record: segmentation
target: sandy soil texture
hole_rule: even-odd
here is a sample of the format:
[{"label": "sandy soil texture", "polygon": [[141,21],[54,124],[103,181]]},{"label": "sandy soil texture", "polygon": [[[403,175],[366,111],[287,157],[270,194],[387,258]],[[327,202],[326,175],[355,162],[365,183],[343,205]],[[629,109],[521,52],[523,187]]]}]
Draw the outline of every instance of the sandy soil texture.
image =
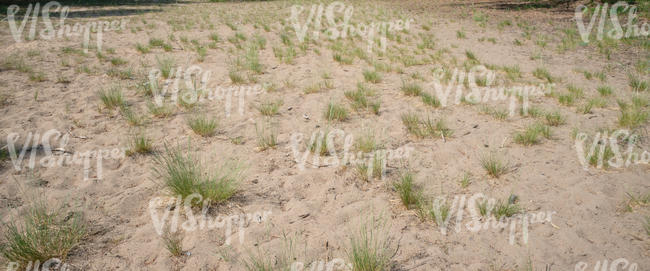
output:
[{"label": "sandy soil texture", "polygon": [[[636,36],[618,38],[608,32],[617,26],[607,17],[602,40],[598,38],[600,12],[586,13],[576,22],[576,2],[549,7],[542,1],[346,1],[144,2],[136,5],[70,6],[62,27],[60,6],[50,6],[51,31],[41,15],[34,25],[34,36],[30,38],[31,20],[23,20],[26,4],[12,17],[10,7],[0,23],[0,198],[2,267],[27,266],[30,260],[62,259],[68,270],[398,270],[590,270],[607,265],[608,270],[649,270],[650,266],[650,143],[648,131],[650,112],[650,43],[646,32],[648,4],[640,0],[634,25],[640,28]],[[585,43],[580,26],[587,27],[593,13],[597,18]],[[52,220],[35,219],[35,210],[44,205]],[[618,14],[623,31],[628,30],[628,12]],[[18,240],[31,240],[18,247]]]}]

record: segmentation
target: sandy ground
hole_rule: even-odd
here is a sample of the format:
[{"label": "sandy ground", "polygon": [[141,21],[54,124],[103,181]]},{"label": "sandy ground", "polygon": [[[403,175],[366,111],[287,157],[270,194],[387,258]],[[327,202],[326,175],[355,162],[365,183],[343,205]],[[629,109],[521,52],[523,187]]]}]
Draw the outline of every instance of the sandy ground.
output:
[{"label": "sandy ground", "polygon": [[[341,258],[348,262],[349,240],[363,222],[380,215],[386,223],[384,234],[392,240],[391,270],[524,270],[531,262],[533,270],[573,270],[578,262],[588,263],[588,270],[599,262],[624,258],[646,271],[650,266],[650,237],[642,226],[650,211],[645,204],[625,211],[628,195],[648,194],[650,177],[648,164],[604,169],[580,165],[571,131],[576,130],[592,135],[602,128],[618,129],[619,100],[629,101],[634,93],[627,81],[638,60],[648,60],[648,48],[619,41],[608,59],[594,42],[560,52],[564,29],[576,29],[572,9],[504,10],[489,2],[474,5],[452,2],[418,3],[414,1],[345,2],[356,11],[350,21],[373,21],[372,14],[383,13],[385,20],[413,19],[409,32],[400,32],[402,42],[388,40],[388,54],[370,56],[402,70],[382,73],[381,83],[368,83],[381,103],[378,115],[353,109],[343,93],[364,81],[363,72],[373,66],[358,57],[349,66],[333,61],[332,41],[322,37],[304,51],[296,47],[295,63],[284,63],[274,55],[273,47],[285,48],[280,37],[285,27],[294,44],[298,44],[291,22],[281,23],[289,17],[292,2],[275,2],[187,3],[133,6],[71,8],[82,15],[70,17],[66,23],[128,19],[125,30],[103,32],[103,61],[92,50],[87,54],[67,52],[62,48],[81,49],[81,37],[14,42],[7,21],[2,22],[0,56],[4,59],[22,57],[33,70],[44,73],[45,81],[31,80],[28,73],[6,68],[0,69],[0,92],[8,98],[1,108],[0,139],[11,133],[25,135],[55,129],[70,136],[65,149],[74,152],[128,148],[130,135],[143,131],[153,139],[156,152],[164,152],[164,144],[185,146],[209,168],[234,157],[246,166],[246,174],[234,198],[210,209],[209,216],[268,213],[262,222],[250,221],[226,234],[226,227],[182,232],[183,257],[172,257],[157,234],[150,213],[150,202],[157,197],[172,198],[153,171],[155,154],[103,159],[101,180],[97,175],[96,163],[91,161],[90,180],[84,180],[82,164],[15,170],[10,159],[5,160],[0,171],[0,212],[5,223],[18,218],[35,198],[81,211],[88,222],[88,235],[66,258],[73,270],[245,270],[244,261],[260,253],[275,263],[292,247],[295,261],[306,262]],[[429,93],[435,67],[462,67],[469,49],[483,65],[520,66],[521,79],[499,83],[506,85],[537,85],[546,82],[532,75],[534,70],[544,66],[556,79],[555,91],[566,94],[569,84],[582,87],[585,96],[569,107],[550,96],[531,97],[531,104],[547,111],[557,110],[566,117],[566,123],[552,128],[553,138],[529,147],[513,142],[513,134],[537,120],[517,114],[502,121],[480,111],[482,105],[452,104],[437,109],[401,92],[402,81],[418,81]],[[253,32],[266,38],[266,46],[258,52],[263,72],[255,76],[259,84],[273,84],[276,89],[245,97],[242,115],[235,101],[228,117],[224,100],[203,101],[190,109],[175,105],[175,114],[166,118],[155,118],[146,110],[150,97],[137,90],[160,57],[173,57],[179,66],[197,65],[212,72],[209,88],[237,86],[228,78],[233,59],[246,53],[227,40],[238,32],[252,40]],[[405,209],[392,185],[407,169],[415,174],[416,183],[428,198],[445,197],[447,201],[480,193],[494,199],[506,199],[514,193],[527,214],[546,213],[545,219],[530,221],[525,241],[522,224],[517,221],[513,242],[509,242],[510,226],[500,229],[491,228],[473,232],[463,225],[471,221],[466,208],[462,219],[455,206],[445,235],[433,220],[422,221],[414,211]],[[388,161],[386,178],[362,181],[350,167],[327,166],[299,168],[291,148],[291,134],[302,133],[306,137],[327,127],[358,136],[369,130],[379,138],[385,149],[411,148],[406,158]],[[408,111],[443,119],[454,132],[452,137],[419,139],[408,133],[400,118]],[[143,127],[132,127],[117,110],[107,110],[99,100],[98,91],[119,85],[130,107],[149,119]],[[188,127],[186,120],[197,113],[219,118],[219,135],[201,138]],[[496,153],[508,161],[510,172],[498,178],[488,176],[479,160],[488,153]],[[599,94],[596,89],[604,84],[612,87],[613,95],[605,97],[606,105],[587,114],[576,112],[580,105]],[[265,150],[258,149],[256,128],[270,121],[277,136],[277,147]],[[328,123],[322,114],[330,100],[348,107],[348,121]],[[400,50],[416,59],[427,59],[442,48],[440,59],[408,67],[390,57]],[[162,39],[173,47],[169,53],[158,47],[145,54],[137,51],[136,43],[147,45],[152,37]],[[256,109],[264,102],[282,100],[278,115],[267,118]],[[191,39],[207,47],[213,32],[221,37],[200,62]],[[418,53],[419,34],[433,34],[435,47],[423,54]],[[646,137],[637,150],[649,150],[646,121],[634,131]],[[334,86],[306,95],[305,88],[327,80]],[[132,70],[132,79],[108,75],[111,69]],[[586,77],[582,71],[605,72],[604,80]],[[471,173],[471,183],[464,187],[459,183],[465,173]],[[507,109],[507,101],[488,102],[490,106]],[[117,56],[127,63],[117,66],[108,61]],[[356,39],[353,44],[365,49],[366,40]],[[520,23],[533,27],[529,38]],[[487,17],[483,27],[476,14]],[[233,144],[234,137],[241,137],[243,144]],[[647,65],[640,77],[648,80]],[[342,151],[343,139],[335,142]],[[499,26],[506,19],[512,25]],[[235,32],[226,22],[238,26]],[[417,72],[422,78],[411,78]]]}]

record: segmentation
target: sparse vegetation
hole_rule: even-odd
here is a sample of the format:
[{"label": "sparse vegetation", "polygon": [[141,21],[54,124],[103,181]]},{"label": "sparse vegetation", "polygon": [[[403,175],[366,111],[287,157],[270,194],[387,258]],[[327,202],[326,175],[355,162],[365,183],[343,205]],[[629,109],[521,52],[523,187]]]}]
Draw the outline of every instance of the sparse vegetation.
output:
[{"label": "sparse vegetation", "polygon": [[28,208],[22,219],[14,220],[5,225],[5,229],[3,233],[3,240],[0,247],[0,253],[6,260],[16,262],[23,266],[37,261],[44,262],[51,258],[59,258],[64,262],[70,251],[79,245],[87,233],[87,226],[81,214],[76,212],[64,213],[67,215],[62,216],[64,209],[53,210],[48,208],[44,202],[37,202]]},{"label": "sparse vegetation", "polygon": [[501,159],[500,157],[495,154],[484,155],[480,160],[481,166],[485,169],[488,174],[489,175],[495,178],[498,178],[504,174],[508,172],[509,168],[508,164]]}]

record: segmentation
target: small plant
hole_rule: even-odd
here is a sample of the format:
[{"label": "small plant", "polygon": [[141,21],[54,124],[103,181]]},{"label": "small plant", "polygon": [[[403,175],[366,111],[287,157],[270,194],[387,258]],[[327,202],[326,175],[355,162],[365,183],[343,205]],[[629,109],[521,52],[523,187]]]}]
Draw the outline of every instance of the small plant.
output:
[{"label": "small plant", "polygon": [[600,162],[598,161],[604,161],[604,165],[606,168],[609,164],[608,161],[615,155],[610,146],[608,145],[607,145],[602,153],[602,158],[601,156],[601,152],[596,152],[590,157],[589,158],[589,164],[595,167],[597,167],[598,166]]},{"label": "small plant", "polygon": [[471,173],[467,172],[466,171],[463,175],[463,176],[460,181],[461,187],[464,188],[468,187],[471,182]]},{"label": "small plant", "polygon": [[273,116],[278,114],[279,110],[279,107],[284,103],[280,100],[273,102],[266,102],[262,104],[259,108],[259,110],[262,115],[269,116]]},{"label": "small plant", "polygon": [[561,104],[566,106],[570,106],[574,104],[575,96],[571,94],[566,94],[558,96],[558,100]]},{"label": "small plant", "polygon": [[545,80],[549,83],[553,83],[555,80],[549,72],[544,68],[538,68],[533,71],[533,74],[536,78],[540,79]]},{"label": "small plant", "polygon": [[117,87],[113,87],[108,90],[102,90],[98,93],[101,101],[108,110],[113,109],[117,107],[121,107],[125,105],[126,104],[121,90]]},{"label": "small plant", "polygon": [[647,122],[649,117],[650,113],[637,106],[633,106],[622,110],[618,120],[618,124],[622,127],[631,128],[635,128],[640,126]]},{"label": "small plant", "polygon": [[173,233],[165,232],[162,237],[164,245],[165,245],[166,249],[170,252],[172,256],[177,257],[179,257],[183,255],[182,244],[182,239],[180,234],[178,233]]},{"label": "small plant", "polygon": [[373,217],[370,223],[362,225],[359,231],[350,238],[350,247],[348,251],[348,258],[352,265],[352,270],[365,271],[373,271],[388,270],[390,260],[393,254],[390,239],[387,233],[383,232],[381,227],[384,225],[376,225],[376,220],[381,221],[381,218],[377,219]]},{"label": "small plant", "polygon": [[518,204],[509,202],[505,202],[500,200],[498,201],[497,201],[493,209],[492,210],[493,215],[497,218],[497,220],[504,216],[506,217],[510,217],[522,211]]},{"label": "small plant", "polygon": [[148,46],[140,44],[141,43],[136,43],[136,50],[141,53],[144,54],[146,54],[150,52],[150,50]]},{"label": "small plant", "polygon": [[129,144],[130,148],[126,151],[126,155],[129,156],[136,154],[147,154],[152,153],[153,149],[153,147],[152,140],[146,136],[142,134],[137,134],[139,135],[134,135],[131,139]]},{"label": "small plant", "polygon": [[450,207],[448,203],[444,200],[436,200],[433,204],[433,205],[429,211],[429,214],[432,219],[439,227],[443,225],[449,215],[450,211]]},{"label": "small plant", "polygon": [[498,178],[502,175],[508,172],[508,167],[507,163],[503,162],[497,155],[492,154],[484,156],[479,160],[482,166],[487,172],[491,177]]},{"label": "small plant", "polygon": [[374,83],[378,83],[381,82],[382,78],[382,76],[376,71],[364,70],[363,73],[364,79],[368,82]]},{"label": "small plant", "polygon": [[422,196],[421,191],[417,189],[413,183],[413,175],[410,172],[403,174],[400,178],[398,182],[394,183],[394,188],[398,193],[402,202],[407,209],[410,209],[417,205],[420,200]]},{"label": "small plant", "polygon": [[365,109],[369,109],[375,114],[379,114],[380,102],[378,101],[370,101],[370,96],[374,96],[374,92],[362,83],[357,83],[357,91],[345,91],[345,97],[351,101],[354,109],[356,110]]},{"label": "small plant", "polygon": [[358,150],[367,153],[374,151],[379,148],[379,144],[378,144],[376,139],[374,133],[373,133],[369,131],[368,132],[361,136],[359,138],[355,145]]},{"label": "small plant", "polygon": [[160,58],[156,57],[158,69],[161,71],[161,75],[165,78],[169,78],[169,77],[173,71],[174,65],[175,65],[175,61],[174,59],[170,57],[166,57]]},{"label": "small plant", "polygon": [[437,108],[441,106],[441,104],[439,100],[436,97],[425,92],[421,92],[420,97],[421,95],[422,101],[422,102],[433,107]]},{"label": "small plant", "polygon": [[245,82],[245,80],[243,76],[236,71],[235,70],[231,70],[230,72],[229,70],[229,77],[233,84],[241,84]]},{"label": "small plant", "polygon": [[147,105],[149,112],[154,116],[158,118],[165,118],[170,116],[174,114],[174,108],[171,107],[167,105],[164,105],[158,106],[151,102],[147,104]]},{"label": "small plant", "polygon": [[414,82],[409,83],[403,82],[402,83],[401,90],[405,95],[410,96],[420,96],[422,93],[422,87],[418,84]]},{"label": "small plant", "polygon": [[118,66],[123,65],[127,63],[127,61],[123,59],[118,57],[114,57],[113,59],[112,57],[110,61],[112,65]]},{"label": "small plant", "polygon": [[258,146],[262,151],[270,148],[275,148],[277,145],[277,134],[270,127],[266,127],[263,125],[256,125],[257,142]]},{"label": "small plant", "polygon": [[344,121],[348,118],[348,114],[346,109],[343,106],[330,102],[327,107],[325,113],[325,118],[329,121],[335,120],[338,121]]},{"label": "small plant", "polygon": [[555,112],[547,113],[545,116],[546,123],[551,126],[557,126],[562,125],[566,122],[565,118],[560,112],[556,111]]},{"label": "small plant", "polygon": [[632,89],[635,92],[639,92],[648,90],[648,82],[641,79],[637,76],[633,74],[629,74],[628,77],[628,81],[629,85]]},{"label": "small plant", "polygon": [[608,86],[601,86],[597,88],[597,90],[600,94],[602,96],[608,96],[612,94],[612,88]]},{"label": "small plant", "polygon": [[187,121],[191,129],[197,134],[203,137],[209,137],[215,134],[217,130],[218,124],[216,120],[212,119],[208,119],[202,116],[198,116]]},{"label": "small plant", "polygon": [[273,271],[274,269],[273,260],[271,259],[260,251],[256,253],[249,253],[247,259],[243,261],[243,263],[247,271]]},{"label": "small plant", "polygon": [[567,89],[575,99],[578,99],[584,97],[584,91],[580,88],[573,85],[569,85],[567,88]]},{"label": "small plant", "polygon": [[523,133],[516,133],[514,137],[514,142],[527,146],[537,144],[540,142],[539,138],[540,134],[546,138],[550,138],[551,136],[550,128],[548,126],[541,124],[534,124],[527,127]]},{"label": "small plant", "polygon": [[408,132],[418,137],[424,137],[425,134],[423,130],[421,129],[420,124],[420,118],[417,114],[413,113],[405,113],[401,115],[402,124],[403,122],[404,126],[406,126]]},{"label": "small plant", "polygon": [[44,262],[51,258],[58,258],[64,261],[68,255],[69,251],[76,247],[86,235],[86,225],[79,213],[68,213],[64,216],[61,216],[61,210],[49,210],[44,203],[36,203],[28,209],[24,217],[23,221],[18,223],[11,221],[7,224],[4,232],[3,241],[0,245],[0,253],[7,261],[16,262],[24,266],[37,261]]},{"label": "small plant", "polygon": [[[212,203],[217,204],[225,201],[231,198],[238,191],[237,186],[243,178],[243,170],[237,163],[227,162],[223,164],[213,173],[206,170],[201,163],[190,155],[189,150],[184,155],[180,148],[172,149],[165,146],[165,151],[154,158],[155,165],[154,172],[164,185],[173,196],[179,196],[185,198],[193,194],[199,194],[202,200],[210,204]],[[196,201],[192,201],[193,206],[201,206],[204,202]]]}]

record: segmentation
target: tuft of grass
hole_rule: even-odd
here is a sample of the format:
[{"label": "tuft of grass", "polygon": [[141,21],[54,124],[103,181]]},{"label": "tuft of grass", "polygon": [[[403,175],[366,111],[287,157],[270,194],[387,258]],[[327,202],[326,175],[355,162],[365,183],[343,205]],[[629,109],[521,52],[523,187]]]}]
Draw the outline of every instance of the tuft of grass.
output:
[{"label": "tuft of grass", "polygon": [[324,115],[327,120],[330,121],[334,120],[339,121],[344,121],[348,118],[348,114],[346,108],[338,104],[331,102],[330,102],[327,107]]},{"label": "tuft of grass", "polygon": [[[381,225],[376,225],[376,219],[372,218],[371,223],[362,225],[359,231],[350,238],[350,247],[348,251],[348,260],[352,265],[352,270],[365,271],[375,271],[388,270],[390,260],[393,254],[389,235],[381,230]],[[381,221],[381,217],[377,220]]]},{"label": "tuft of grass", "polygon": [[401,90],[405,95],[410,96],[420,96],[422,93],[422,87],[418,84],[414,82],[407,83],[403,81],[402,83]]},{"label": "tuft of grass", "polygon": [[[162,181],[167,190],[174,196],[179,196],[185,198],[193,194],[197,194],[201,196],[203,201],[216,204],[221,203],[231,198],[238,190],[237,186],[243,178],[243,171],[239,164],[230,162],[224,163],[214,172],[208,172],[198,160],[191,156],[189,149],[184,152],[180,148],[172,149],[165,146],[165,151],[154,158],[155,165],[154,172]],[[200,206],[205,202],[192,202],[193,206]]]},{"label": "tuft of grass", "polygon": [[267,116],[273,116],[278,114],[280,106],[284,103],[280,100],[278,100],[274,102],[266,102],[260,105],[259,110],[262,115]]},{"label": "tuft of grass", "polygon": [[407,209],[410,209],[417,205],[421,201],[422,195],[420,190],[416,188],[413,182],[413,176],[409,171],[401,176],[399,180],[394,185],[395,190],[397,191],[402,202]]},{"label": "tuft of grass", "polygon": [[122,106],[119,111],[123,114],[122,115],[131,126],[139,126],[144,124],[145,120],[143,116],[139,115],[133,111],[130,107],[126,106]]},{"label": "tuft of grass", "polygon": [[235,70],[231,70],[230,72],[229,70],[229,77],[233,84],[242,84],[245,82],[245,78]]},{"label": "tuft of grass", "polygon": [[507,77],[511,80],[515,80],[521,77],[521,74],[520,69],[518,65],[515,65],[511,66],[503,66],[502,69],[505,73],[506,72]]},{"label": "tuft of grass", "polygon": [[438,137],[447,138],[453,135],[453,131],[447,127],[445,123],[442,119],[435,121],[428,117],[425,121],[421,120],[420,116],[414,113],[405,113],[401,115],[402,122],[406,127],[408,132],[420,138],[429,137],[433,138]]},{"label": "tuft of grass", "polygon": [[440,102],[436,97],[425,92],[421,92],[420,95],[422,99],[422,102],[426,104],[434,107],[437,108],[441,106],[441,104]]},{"label": "tuft of grass", "polygon": [[203,137],[208,137],[212,136],[216,133],[218,126],[218,122],[214,119],[209,119],[203,116],[199,116],[188,120],[188,124],[193,131],[197,134]]},{"label": "tuft of grass", "polygon": [[355,144],[356,148],[360,151],[367,153],[377,150],[379,147],[379,145],[375,136],[371,131],[367,131],[364,135],[360,136],[358,141]]},{"label": "tuft of grass", "polygon": [[182,244],[182,238],[180,234],[178,233],[173,233],[165,232],[162,237],[165,248],[169,251],[171,255],[175,257],[179,257],[183,255]]},{"label": "tuft of grass", "polygon": [[158,118],[165,118],[170,116],[174,114],[174,108],[165,104],[161,106],[158,106],[151,102],[147,104],[147,105],[149,112],[154,116]]},{"label": "tuft of grass", "polygon": [[478,59],[472,51],[467,50],[466,49],[465,54],[467,58],[471,63],[476,64],[480,63]]},{"label": "tuft of grass", "polygon": [[171,74],[175,64],[175,60],[173,58],[169,57],[164,57],[160,58],[156,57],[157,64],[158,68],[161,72],[161,73],[164,78],[168,78]]},{"label": "tuft of grass", "polygon": [[420,126],[420,122],[421,122],[420,118],[417,114],[413,113],[402,113],[401,118],[402,122],[407,129],[408,133],[412,134],[418,137],[424,137],[425,133],[424,132]]},{"label": "tuft of grass", "polygon": [[597,90],[600,94],[602,96],[608,96],[612,94],[612,88],[609,86],[601,86],[597,88]]},{"label": "tuft of grass", "polygon": [[137,154],[149,154],[153,152],[153,143],[151,139],[146,136],[142,134],[138,134],[131,137],[129,144],[130,145],[129,149],[126,151],[126,155],[129,156]]},{"label": "tuft of grass", "polygon": [[47,81],[47,78],[43,72],[30,72],[28,75],[29,80],[36,82],[42,82]]},{"label": "tuft of grass", "polygon": [[370,109],[374,114],[378,114],[380,106],[381,105],[379,101],[371,101],[369,97],[374,96],[374,91],[370,89],[362,83],[358,83],[356,91],[345,91],[344,93],[345,97],[351,101],[352,105],[355,110],[364,109]]},{"label": "tuft of grass", "polygon": [[481,157],[480,162],[482,166],[487,172],[491,177],[498,178],[502,175],[508,172],[508,167],[507,163],[502,161],[501,158],[494,154],[489,154]]},{"label": "tuft of grass", "polygon": [[507,201],[498,200],[492,210],[492,214],[497,218],[497,220],[504,216],[506,217],[510,217],[516,214],[521,212],[521,208],[518,204],[509,202]]},{"label": "tuft of grass", "polygon": [[112,57],[110,61],[112,65],[119,66],[123,65],[127,63],[127,61],[121,58],[117,57]]},{"label": "tuft of grass", "polygon": [[87,234],[86,225],[79,213],[68,213],[64,216],[61,216],[63,210],[49,210],[44,203],[37,203],[30,207],[21,222],[9,221],[3,235],[3,240],[0,246],[0,252],[7,261],[16,262],[24,266],[37,261],[44,262],[51,258],[58,258],[64,261],[70,251],[77,246]]},{"label": "tuft of grass", "polygon": [[[602,154],[602,159],[604,167],[608,167],[609,163],[607,162],[615,155],[610,146],[611,145],[607,145],[604,150]],[[599,152],[595,152],[589,159],[589,164],[597,168],[601,153]]]},{"label": "tuft of grass", "polygon": [[460,181],[461,187],[464,188],[468,187],[471,182],[471,173],[467,172],[466,171],[463,175],[463,176]]},{"label": "tuft of grass", "polygon": [[108,90],[102,90],[98,92],[100,99],[106,108],[110,110],[115,108],[124,106],[126,104],[123,95],[122,90],[117,87],[113,87]]},{"label": "tuft of grass", "polygon": [[[258,146],[262,151],[270,148],[274,148],[276,147],[278,142],[277,139],[277,135],[275,131],[274,131],[272,127],[267,127],[263,124],[261,125],[256,125],[257,143]],[[271,126],[270,124],[266,126]]]},{"label": "tuft of grass", "polygon": [[364,70],[363,73],[364,78],[366,82],[377,83],[381,82],[382,78],[381,74],[380,74],[376,71]]},{"label": "tuft of grass", "polygon": [[644,91],[648,90],[648,82],[641,79],[637,76],[633,74],[629,74],[628,77],[628,83],[632,90],[636,92]]},{"label": "tuft of grass", "polygon": [[136,50],[141,53],[144,54],[146,54],[150,52],[150,48],[148,46],[140,44],[141,43],[136,43]]},{"label": "tuft of grass", "polygon": [[542,80],[546,80],[549,83],[553,83],[555,80],[548,70],[547,70],[544,68],[537,68],[533,71],[533,75],[537,78]]},{"label": "tuft of grass", "polygon": [[256,253],[250,253],[247,258],[243,262],[244,265],[247,271],[273,271],[274,269],[273,260],[259,251]]},{"label": "tuft of grass", "polygon": [[649,116],[649,112],[644,110],[637,106],[632,106],[621,110],[621,114],[619,115],[618,124],[622,127],[631,128],[635,128],[640,126],[644,124],[648,121]]},{"label": "tuft of grass", "polygon": [[505,109],[496,109],[491,107],[487,105],[485,105],[480,108],[480,112],[484,114],[487,114],[499,120],[505,120],[509,117],[509,112]]},{"label": "tuft of grass", "polygon": [[516,133],[514,136],[514,142],[527,146],[537,144],[540,142],[539,136],[541,135],[547,138],[551,138],[550,127],[542,124],[537,123],[527,127],[523,132]]},{"label": "tuft of grass", "polygon": [[579,99],[583,97],[584,97],[584,91],[580,88],[574,85],[568,85],[567,89],[569,92],[574,98],[575,99]]},{"label": "tuft of grass", "polygon": [[547,113],[545,116],[546,123],[551,126],[557,126],[565,124],[566,122],[565,118],[560,112],[556,111],[555,112]]}]

